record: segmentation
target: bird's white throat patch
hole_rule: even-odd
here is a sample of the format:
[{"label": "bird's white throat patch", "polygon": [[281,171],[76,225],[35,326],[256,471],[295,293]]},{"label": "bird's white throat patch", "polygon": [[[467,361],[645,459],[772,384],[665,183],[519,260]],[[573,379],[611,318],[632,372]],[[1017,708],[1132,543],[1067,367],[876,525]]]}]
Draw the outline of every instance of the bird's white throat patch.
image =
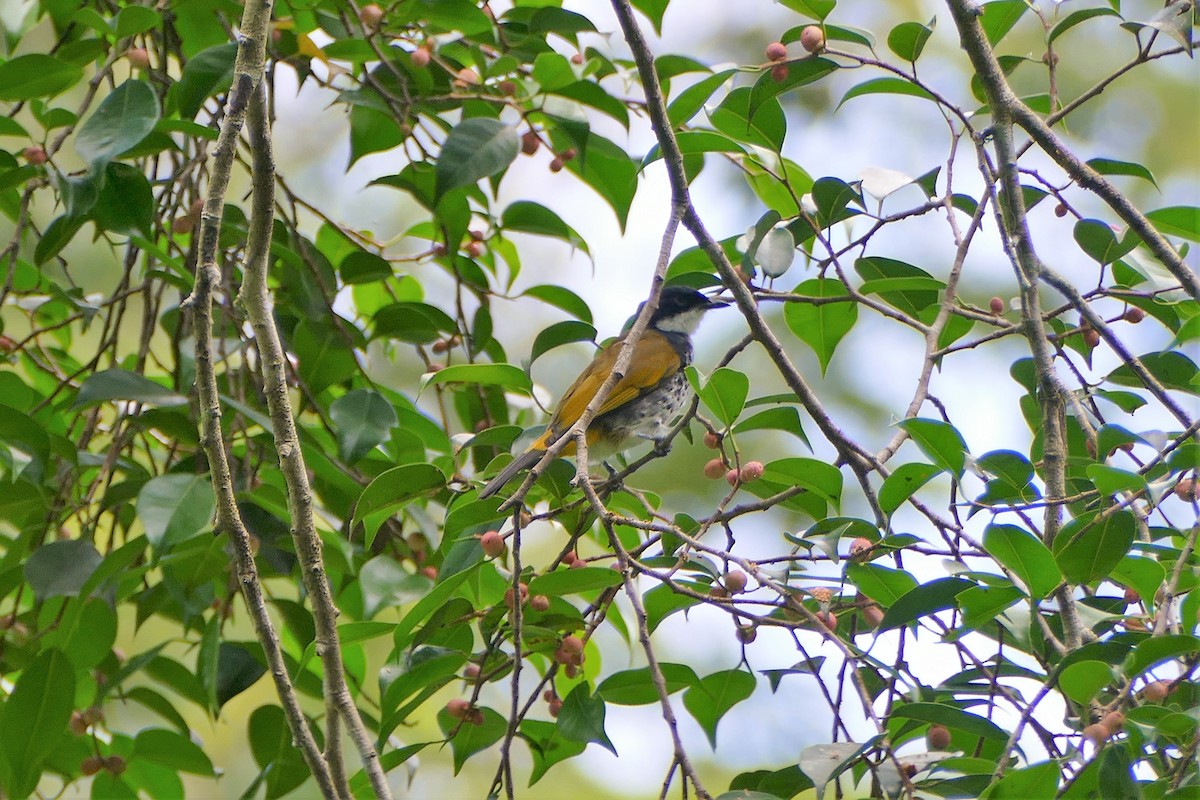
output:
[{"label": "bird's white throat patch", "polygon": [[659,320],[654,326],[661,331],[684,334],[690,336],[695,332],[707,309],[701,307],[676,314]]}]

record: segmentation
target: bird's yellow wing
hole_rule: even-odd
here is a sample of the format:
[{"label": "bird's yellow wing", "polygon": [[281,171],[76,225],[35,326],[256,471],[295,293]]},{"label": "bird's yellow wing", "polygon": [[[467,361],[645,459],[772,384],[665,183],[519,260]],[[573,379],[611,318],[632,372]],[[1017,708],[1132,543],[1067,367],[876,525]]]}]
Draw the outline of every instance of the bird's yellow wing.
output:
[{"label": "bird's yellow wing", "polygon": [[[598,411],[596,417],[622,406],[658,385],[661,381],[681,368],[681,358],[666,336],[655,330],[647,330],[640,339],[625,375],[613,388]],[[620,352],[624,340],[620,340],[599,353],[563,396],[545,432],[535,445],[545,447],[556,440],[579,419],[601,386],[612,371]]]}]

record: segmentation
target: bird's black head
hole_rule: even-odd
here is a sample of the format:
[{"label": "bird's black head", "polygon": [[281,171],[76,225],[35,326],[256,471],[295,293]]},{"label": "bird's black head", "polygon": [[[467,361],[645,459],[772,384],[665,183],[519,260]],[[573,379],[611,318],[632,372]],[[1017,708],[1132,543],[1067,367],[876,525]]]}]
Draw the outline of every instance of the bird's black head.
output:
[{"label": "bird's black head", "polygon": [[651,320],[651,325],[662,331],[683,333],[689,335],[693,333],[704,313],[709,310],[724,307],[729,304],[714,301],[692,288],[680,286],[670,286],[663,289],[658,306]]}]

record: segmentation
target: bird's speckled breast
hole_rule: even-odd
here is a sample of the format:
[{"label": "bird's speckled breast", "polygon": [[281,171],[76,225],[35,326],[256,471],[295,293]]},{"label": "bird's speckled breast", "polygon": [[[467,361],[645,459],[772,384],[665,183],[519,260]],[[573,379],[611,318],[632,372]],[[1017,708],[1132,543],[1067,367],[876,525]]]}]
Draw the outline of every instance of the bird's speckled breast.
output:
[{"label": "bird's speckled breast", "polygon": [[[600,434],[599,455],[620,451],[636,444],[637,439],[659,439],[669,431],[670,424],[683,410],[691,397],[691,388],[684,373],[681,369],[663,380],[651,390],[622,406],[596,418],[590,428]],[[691,348],[685,344],[683,364],[690,363]]]}]

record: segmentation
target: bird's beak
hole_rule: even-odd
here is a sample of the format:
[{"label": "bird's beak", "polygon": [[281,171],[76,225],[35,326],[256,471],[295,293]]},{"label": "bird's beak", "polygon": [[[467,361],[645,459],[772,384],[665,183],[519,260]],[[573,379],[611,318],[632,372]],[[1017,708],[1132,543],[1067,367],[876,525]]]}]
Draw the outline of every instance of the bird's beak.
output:
[{"label": "bird's beak", "polygon": [[730,303],[725,301],[721,301],[709,298],[706,310],[712,310],[726,307],[730,305]]}]

